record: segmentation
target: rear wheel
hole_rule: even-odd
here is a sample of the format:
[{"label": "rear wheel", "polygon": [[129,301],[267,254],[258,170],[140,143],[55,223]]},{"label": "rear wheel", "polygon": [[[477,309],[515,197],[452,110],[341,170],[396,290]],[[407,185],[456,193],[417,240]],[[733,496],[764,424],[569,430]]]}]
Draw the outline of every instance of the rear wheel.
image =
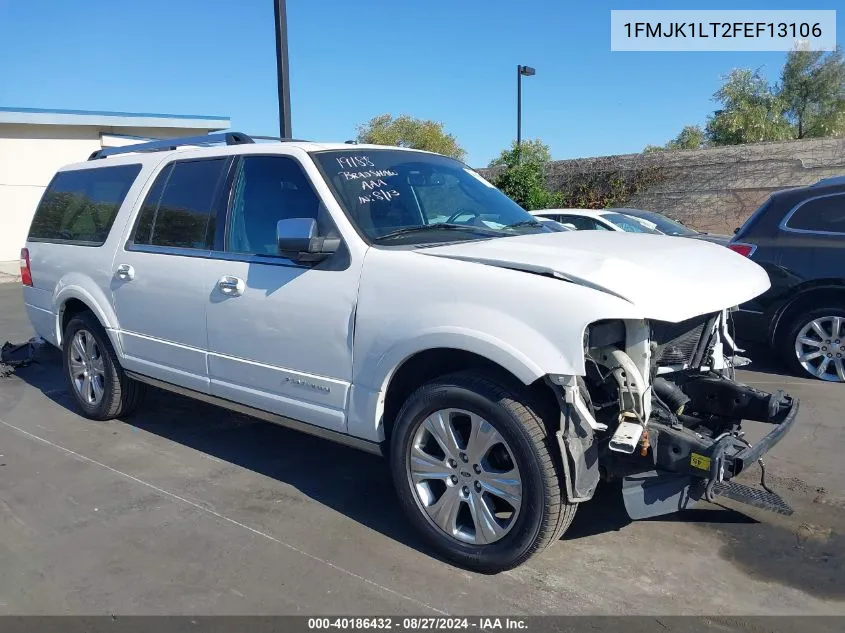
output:
[{"label": "rear wheel", "polygon": [[414,525],[440,554],[461,566],[491,574],[516,567],[558,539],[574,517],[576,505],[568,503],[562,490],[560,474],[541,413],[543,408],[522,388],[462,372],[439,378],[421,387],[409,398],[399,413],[391,441],[391,466],[394,482],[404,509]]},{"label": "rear wheel", "polygon": [[831,382],[845,382],[845,309],[838,307],[828,307],[811,310],[802,314],[793,321],[788,334],[784,341],[782,350],[795,373]]},{"label": "rear wheel", "polygon": [[99,322],[90,312],[82,312],[72,317],[65,328],[63,342],[63,364],[68,388],[84,415],[91,419],[106,420],[128,415],[137,407],[143,395],[143,385],[127,377],[122,369],[109,339]]}]

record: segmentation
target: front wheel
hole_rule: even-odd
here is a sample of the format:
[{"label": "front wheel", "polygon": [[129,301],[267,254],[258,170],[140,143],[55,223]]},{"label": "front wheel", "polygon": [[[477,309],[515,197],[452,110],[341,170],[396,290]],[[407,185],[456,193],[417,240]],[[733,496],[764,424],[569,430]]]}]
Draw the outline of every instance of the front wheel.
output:
[{"label": "front wheel", "polygon": [[488,574],[515,568],[559,538],[571,522],[577,506],[566,501],[558,465],[541,412],[544,407],[519,385],[506,385],[496,380],[463,372],[439,378],[421,387],[409,397],[398,416],[391,440],[391,469],[402,506],[413,524],[441,555],[461,566]]}]

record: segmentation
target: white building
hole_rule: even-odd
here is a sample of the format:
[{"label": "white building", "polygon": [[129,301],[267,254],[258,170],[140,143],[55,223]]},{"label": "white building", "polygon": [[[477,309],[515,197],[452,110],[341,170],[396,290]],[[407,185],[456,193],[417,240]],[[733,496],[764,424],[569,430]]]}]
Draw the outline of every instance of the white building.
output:
[{"label": "white building", "polygon": [[66,164],[84,161],[96,150],[106,147],[121,146],[152,138],[165,138],[203,134],[228,128],[231,124],[228,117],[37,109],[0,107],[0,262],[19,259],[34,211],[45,188],[58,168]]}]

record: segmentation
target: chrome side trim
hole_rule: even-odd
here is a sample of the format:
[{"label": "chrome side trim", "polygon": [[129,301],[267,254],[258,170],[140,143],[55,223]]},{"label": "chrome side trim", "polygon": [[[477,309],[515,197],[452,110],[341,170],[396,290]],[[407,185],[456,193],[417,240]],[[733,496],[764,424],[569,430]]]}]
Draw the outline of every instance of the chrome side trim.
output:
[{"label": "chrome side trim", "polygon": [[211,395],[169,383],[131,371],[124,371],[127,376],[137,381],[175,393],[189,397],[236,412],[244,414],[294,430],[312,435],[367,452],[375,455],[384,456],[384,452],[380,444],[306,423]]}]

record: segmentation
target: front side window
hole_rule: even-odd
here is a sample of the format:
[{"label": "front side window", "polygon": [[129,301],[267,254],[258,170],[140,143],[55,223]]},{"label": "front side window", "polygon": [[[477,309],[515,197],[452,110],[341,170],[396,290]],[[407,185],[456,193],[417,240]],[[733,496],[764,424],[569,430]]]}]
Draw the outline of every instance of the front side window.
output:
[{"label": "front side window", "polygon": [[282,156],[247,156],[241,160],[236,176],[226,234],[226,250],[230,252],[264,255],[278,255],[276,226],[279,220],[294,218],[312,218],[318,221],[318,230],[321,235],[328,235],[332,229],[326,225],[327,215],[302,168],[294,159]]},{"label": "front side window", "polygon": [[219,192],[228,158],[173,162],[161,172],[147,195],[141,210],[133,242],[137,244],[196,249],[210,249],[214,234],[213,208]]},{"label": "front side window", "polygon": [[70,242],[93,246],[102,245],[106,240],[118,211],[135,179],[141,170],[141,165],[133,164],[59,172],[50,183],[34,215],[29,234],[29,239],[39,241]]},{"label": "front side window", "polygon": [[785,228],[809,232],[838,233],[845,234],[845,194],[838,194],[812,199],[802,205],[788,218]]},{"label": "front side window", "polygon": [[550,231],[537,220],[475,172],[456,160],[429,153],[391,149],[356,149],[353,145],[349,150],[313,152],[312,156],[325,176],[338,201],[350,219],[369,240],[382,245],[439,243],[459,240],[488,238]]}]

